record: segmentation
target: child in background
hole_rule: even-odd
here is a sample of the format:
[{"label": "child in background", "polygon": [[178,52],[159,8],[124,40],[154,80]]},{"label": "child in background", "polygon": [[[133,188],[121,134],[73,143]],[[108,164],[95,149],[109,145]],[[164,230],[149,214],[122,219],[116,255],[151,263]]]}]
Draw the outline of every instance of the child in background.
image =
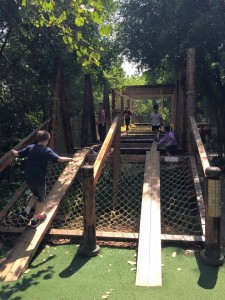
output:
[{"label": "child in background", "polygon": [[177,144],[176,139],[174,133],[170,128],[171,127],[167,125],[167,126],[163,127],[165,128],[165,134],[163,138],[158,142],[158,145],[165,145],[166,149],[166,155],[170,156],[174,154],[175,154],[177,148]]},{"label": "child in background", "polygon": [[46,177],[48,162],[50,161],[54,163],[57,162],[68,162],[74,160],[69,157],[62,157],[55,153],[51,148],[47,147],[50,139],[50,135],[46,130],[42,130],[37,132],[37,144],[33,144],[29,145],[25,148],[18,151],[14,150],[11,150],[12,156],[22,158],[27,157],[25,169],[25,178],[28,186],[33,194],[28,203],[25,209],[20,213],[20,217],[28,221],[30,220],[29,214],[32,207],[36,204],[35,212],[31,221],[31,227],[36,227],[48,217],[45,213],[46,182]]},{"label": "child in background", "polygon": [[123,110],[123,115],[125,119],[126,129],[127,133],[129,131],[130,117],[132,116],[132,112],[129,110],[128,106],[126,106],[124,112]]},{"label": "child in background", "polygon": [[150,118],[150,123],[152,127],[152,132],[156,133],[155,134],[154,140],[157,141],[159,140],[159,133],[160,127],[163,121],[163,120],[159,112],[158,111],[158,105],[156,104],[155,103],[153,107],[154,111],[154,112],[151,113]]}]

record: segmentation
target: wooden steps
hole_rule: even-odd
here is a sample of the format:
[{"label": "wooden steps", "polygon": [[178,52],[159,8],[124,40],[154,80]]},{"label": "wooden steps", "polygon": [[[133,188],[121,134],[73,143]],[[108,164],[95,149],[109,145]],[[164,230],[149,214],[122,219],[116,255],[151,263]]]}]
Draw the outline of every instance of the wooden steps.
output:
[{"label": "wooden steps", "polygon": [[147,152],[146,157],[144,180],[142,200],[141,216],[139,236],[138,255],[137,262],[136,285],[139,286],[162,286],[161,254],[161,226],[160,203],[160,176],[159,153],[157,150],[157,145],[154,141],[150,152]]},{"label": "wooden steps", "polygon": [[55,216],[60,203],[64,196],[67,190],[69,189],[77,175],[78,171],[83,164],[89,152],[88,148],[77,152],[74,155],[75,161],[70,162],[65,168],[60,176],[47,196],[46,203],[47,208],[46,212],[48,217],[45,221],[36,228],[31,228],[27,227],[21,236],[20,240],[18,242],[12,250],[7,259],[3,261],[0,267],[0,280],[5,281],[12,281],[17,280],[20,275],[25,271],[49,227],[52,221]]}]

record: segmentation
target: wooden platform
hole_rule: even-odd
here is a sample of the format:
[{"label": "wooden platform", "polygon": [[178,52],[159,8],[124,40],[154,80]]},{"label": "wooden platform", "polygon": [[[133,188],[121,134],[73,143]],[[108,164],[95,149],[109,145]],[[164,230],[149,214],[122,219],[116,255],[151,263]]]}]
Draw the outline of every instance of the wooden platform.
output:
[{"label": "wooden platform", "polygon": [[78,171],[84,162],[89,150],[85,149],[74,154],[75,161],[70,162],[66,167],[58,179],[49,193],[46,200],[47,209],[46,212],[48,217],[43,223],[36,228],[31,228],[27,227],[21,236],[20,240],[18,242],[12,250],[9,256],[0,266],[0,280],[5,281],[12,281],[17,280],[20,275],[25,271],[49,227],[53,219],[56,214],[57,210],[62,199],[66,192],[72,184],[77,175]]},{"label": "wooden platform", "polygon": [[136,285],[139,286],[162,286],[161,254],[161,226],[160,203],[160,176],[159,153],[157,151],[157,145],[154,141],[150,152],[147,152],[146,157],[144,180],[142,200],[141,216],[139,236],[138,257],[137,262]]}]

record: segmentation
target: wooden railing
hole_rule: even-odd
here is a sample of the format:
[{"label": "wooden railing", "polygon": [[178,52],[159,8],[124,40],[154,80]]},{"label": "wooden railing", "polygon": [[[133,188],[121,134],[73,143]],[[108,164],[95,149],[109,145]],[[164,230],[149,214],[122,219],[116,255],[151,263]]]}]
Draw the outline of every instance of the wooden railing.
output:
[{"label": "wooden railing", "polygon": [[195,120],[194,116],[190,116],[190,120],[192,131],[197,148],[198,152],[201,162],[202,168],[205,176],[206,169],[210,166],[205,149],[200,135],[199,130],[197,126],[197,124]]},{"label": "wooden railing", "polygon": [[[49,122],[49,119],[48,119],[39,126],[31,133],[14,147],[13,148],[14,150],[18,150],[23,148],[30,144],[31,143],[35,141],[36,135],[38,131],[43,129],[46,128]],[[11,151],[8,151],[0,160],[0,172],[2,172],[14,159],[14,158],[11,153]]]},{"label": "wooden railing", "polygon": [[[106,137],[99,153],[94,164],[94,185],[96,186],[105,162],[107,158],[107,155],[109,152],[116,134],[119,134],[120,136],[120,130],[118,130],[120,126],[119,125],[120,121],[120,117],[118,116],[116,116],[110,128]],[[117,152],[116,145],[114,145],[114,153]]]},{"label": "wooden railing", "polygon": [[222,265],[224,261],[224,257],[221,251],[221,181],[220,177],[221,171],[218,167],[210,167],[210,165],[207,156],[194,116],[190,116],[190,120],[192,131],[197,148],[201,163],[204,174],[205,192],[206,223],[205,224],[205,249],[202,250],[200,254],[200,258],[206,263],[211,265],[218,266]]}]

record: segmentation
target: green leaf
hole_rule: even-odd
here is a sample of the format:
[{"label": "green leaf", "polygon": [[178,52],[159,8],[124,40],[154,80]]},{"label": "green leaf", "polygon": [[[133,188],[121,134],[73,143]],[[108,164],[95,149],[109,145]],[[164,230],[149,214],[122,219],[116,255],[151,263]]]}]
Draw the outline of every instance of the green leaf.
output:
[{"label": "green leaf", "polygon": [[27,5],[27,1],[26,0],[22,0],[22,6],[26,6]]},{"label": "green leaf", "polygon": [[96,12],[95,12],[91,14],[91,19],[92,17],[93,22],[99,25],[102,23],[102,16]]},{"label": "green leaf", "polygon": [[73,42],[73,40],[71,36],[68,36],[68,41],[71,45]]},{"label": "green leaf", "polygon": [[102,25],[100,31],[100,35],[103,36],[104,36],[108,37],[110,33],[110,27],[106,25]]},{"label": "green leaf", "polygon": [[75,24],[79,27],[83,26],[84,24],[84,18],[82,17],[76,17],[75,22]]}]

